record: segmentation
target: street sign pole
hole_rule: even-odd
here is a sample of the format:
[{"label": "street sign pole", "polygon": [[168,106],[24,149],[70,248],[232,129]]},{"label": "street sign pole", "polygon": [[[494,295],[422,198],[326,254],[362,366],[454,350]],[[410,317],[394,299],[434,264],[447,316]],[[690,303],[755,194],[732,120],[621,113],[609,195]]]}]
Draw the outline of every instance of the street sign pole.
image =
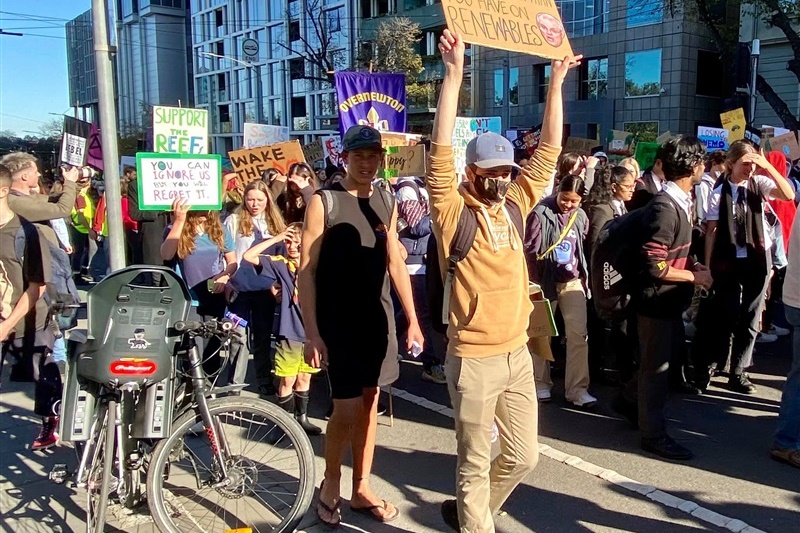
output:
[{"label": "street sign pole", "polygon": [[108,44],[106,0],[92,0],[92,11],[93,31],[99,106],[100,130],[103,158],[108,237],[104,245],[110,247],[110,269],[114,271],[125,267],[125,238],[122,219],[121,204],[121,189],[119,173],[119,162],[116,132],[117,124],[113,71],[111,55],[116,50]]}]

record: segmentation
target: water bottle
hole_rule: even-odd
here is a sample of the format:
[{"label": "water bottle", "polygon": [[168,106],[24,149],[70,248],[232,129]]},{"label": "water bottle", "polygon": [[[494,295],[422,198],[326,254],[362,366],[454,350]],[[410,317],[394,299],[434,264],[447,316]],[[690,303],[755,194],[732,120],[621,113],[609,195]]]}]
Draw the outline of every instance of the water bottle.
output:
[{"label": "water bottle", "polygon": [[245,328],[248,326],[248,322],[237,315],[227,310],[224,315],[225,318],[233,322],[234,327],[241,327]]}]

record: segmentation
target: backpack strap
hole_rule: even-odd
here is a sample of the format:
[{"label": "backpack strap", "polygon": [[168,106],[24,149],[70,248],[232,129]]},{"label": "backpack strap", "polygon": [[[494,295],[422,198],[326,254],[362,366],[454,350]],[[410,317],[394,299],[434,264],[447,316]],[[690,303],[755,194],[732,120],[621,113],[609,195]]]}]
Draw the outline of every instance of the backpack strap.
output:
[{"label": "backpack strap", "polygon": [[575,209],[575,210],[564,227],[561,233],[556,241],[545,251],[541,254],[537,256],[537,260],[541,261],[557,247],[565,239],[575,222],[581,209]]},{"label": "backpack strap", "polygon": [[334,220],[338,212],[338,205],[335,199],[335,195],[329,189],[322,189],[318,191],[322,200],[325,213],[325,227],[328,228],[332,227],[331,221]]},{"label": "backpack strap", "polygon": [[511,220],[519,235],[521,240],[524,243],[525,234],[524,221],[520,207],[517,203],[509,199],[507,199],[504,205],[506,212]]},{"label": "backpack strap", "polygon": [[456,268],[459,262],[465,259],[474,242],[478,230],[477,215],[474,211],[469,208],[464,206],[461,212],[453,239],[450,246],[449,254],[447,258],[447,270],[444,282],[444,292],[442,306],[442,324],[449,324],[449,305]]},{"label": "backpack strap", "polygon": [[39,241],[41,246],[41,240],[35,226],[24,218],[20,217],[21,226],[16,235],[15,236],[15,252],[18,260],[23,267],[24,272],[24,264],[26,248],[26,242],[32,242]]}]

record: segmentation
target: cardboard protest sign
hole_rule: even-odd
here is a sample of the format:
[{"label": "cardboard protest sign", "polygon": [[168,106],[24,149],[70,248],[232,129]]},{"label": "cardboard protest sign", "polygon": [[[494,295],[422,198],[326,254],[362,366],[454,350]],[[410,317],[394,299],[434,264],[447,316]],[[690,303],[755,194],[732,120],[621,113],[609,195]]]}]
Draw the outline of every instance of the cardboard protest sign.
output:
[{"label": "cardboard protest sign", "polygon": [[788,133],[768,139],[766,142],[770,151],[777,151],[783,153],[789,160],[794,161],[800,158],[800,146],[794,132],[788,132]]},{"label": "cardboard protest sign", "polygon": [[325,136],[321,138],[323,148],[324,156],[333,166],[343,166],[343,162],[341,156],[341,137],[338,135],[333,135],[329,136]]},{"label": "cardboard protest sign", "polygon": [[323,148],[323,144],[321,139],[317,139],[317,140],[303,146],[302,148],[306,161],[310,164],[323,160],[325,156]]},{"label": "cardboard protest sign", "polygon": [[426,159],[425,146],[420,144],[413,146],[396,146],[387,148],[387,152],[385,156],[383,168],[383,178],[400,177],[417,177],[426,175]]},{"label": "cardboard protest sign", "polygon": [[63,134],[61,142],[60,163],[76,167],[82,167],[86,165],[88,146],[88,142],[91,132],[91,124],[72,117],[64,116]]},{"label": "cardboard protest sign", "polygon": [[776,137],[783,135],[791,131],[782,127],[778,127],[767,125],[762,125],[761,128],[762,138]]},{"label": "cardboard protest sign", "polygon": [[170,210],[175,199],[184,199],[188,201],[192,210],[220,210],[222,205],[221,166],[221,156],[214,154],[190,154],[138,153],[136,157],[140,210]]},{"label": "cardboard protest sign", "polygon": [[656,143],[661,144],[663,144],[670,140],[673,136],[673,134],[669,131],[668,131],[656,137]]},{"label": "cardboard protest sign", "polygon": [[610,155],[617,155],[625,157],[629,157],[633,155],[632,147],[634,140],[634,135],[628,132],[611,129],[607,137],[607,153]]},{"label": "cardboard protest sign", "polygon": [[199,109],[156,106],[153,109],[153,130],[154,152],[161,153],[208,154],[208,111]]},{"label": "cardboard protest sign", "polygon": [[306,161],[300,145],[298,141],[291,141],[267,146],[245,149],[228,152],[234,170],[237,174],[241,184],[245,185],[257,179],[261,179],[263,172],[270,168],[275,168],[285,175],[293,163]]},{"label": "cardboard protest sign", "polygon": [[642,169],[646,169],[652,167],[656,159],[656,154],[661,145],[660,143],[644,142],[638,142],[636,145],[635,154],[635,158]]},{"label": "cardboard protest sign", "polygon": [[412,146],[416,144],[421,140],[422,136],[418,134],[401,133],[393,132],[381,132],[381,136],[382,144],[384,148],[395,146]]},{"label": "cardboard protest sign", "polygon": [[483,117],[479,118],[461,117],[457,117],[452,139],[453,148],[455,160],[455,167],[457,175],[463,175],[466,164],[466,149],[467,145],[471,139],[485,132],[493,132],[498,134],[502,134],[501,117]]},{"label": "cardboard protest sign", "polygon": [[282,142],[286,142],[290,140],[289,127],[251,123],[244,122],[243,134],[244,138],[243,142],[244,148],[251,148],[276,144]]},{"label": "cardboard protest sign", "polygon": [[581,155],[591,155],[593,150],[602,146],[597,140],[575,137],[568,137],[564,147],[564,152],[569,152]]},{"label": "cardboard protest sign", "polygon": [[492,48],[524,53],[552,59],[562,59],[573,54],[558,10],[554,0],[441,0],[448,28],[460,34],[465,42]]},{"label": "cardboard protest sign", "polygon": [[728,137],[729,133],[727,129],[698,126],[697,131],[697,136],[699,140],[705,144],[708,152],[712,152],[720,150],[728,150]]},{"label": "cardboard protest sign", "polygon": [[746,121],[743,108],[738,108],[720,114],[722,128],[728,130],[728,142],[731,143],[744,138],[746,129]]}]

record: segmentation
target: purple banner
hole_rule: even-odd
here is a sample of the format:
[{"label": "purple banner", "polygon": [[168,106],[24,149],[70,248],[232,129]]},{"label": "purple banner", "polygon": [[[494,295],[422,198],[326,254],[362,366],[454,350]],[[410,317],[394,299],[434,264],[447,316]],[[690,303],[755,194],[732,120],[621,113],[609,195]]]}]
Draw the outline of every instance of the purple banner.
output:
[{"label": "purple banner", "polygon": [[369,125],[381,131],[406,132],[406,105],[405,74],[377,74],[346,72],[335,72],[335,80],[338,102],[340,132],[343,137],[348,128],[357,125]]}]

